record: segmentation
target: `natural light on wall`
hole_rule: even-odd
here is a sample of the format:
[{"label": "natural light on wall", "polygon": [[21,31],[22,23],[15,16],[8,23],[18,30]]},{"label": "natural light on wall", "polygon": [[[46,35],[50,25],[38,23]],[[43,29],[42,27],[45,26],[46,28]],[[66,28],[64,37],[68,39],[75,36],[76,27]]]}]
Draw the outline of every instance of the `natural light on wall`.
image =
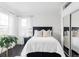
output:
[{"label": "natural light on wall", "polygon": [[30,18],[23,18],[21,21],[22,27],[26,27],[27,29],[30,28],[31,28]]},{"label": "natural light on wall", "polygon": [[32,33],[31,29],[32,31],[31,19],[30,17],[25,17],[27,18],[20,18],[20,24],[19,22],[20,26],[20,35],[24,37],[28,37],[33,35],[32,34],[31,31]]}]

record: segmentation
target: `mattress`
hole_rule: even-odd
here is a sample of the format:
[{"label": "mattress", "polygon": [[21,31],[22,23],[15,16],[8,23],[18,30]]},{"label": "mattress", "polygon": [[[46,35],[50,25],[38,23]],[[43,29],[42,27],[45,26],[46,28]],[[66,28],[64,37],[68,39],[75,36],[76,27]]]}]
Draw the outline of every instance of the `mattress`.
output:
[{"label": "mattress", "polygon": [[57,41],[54,37],[33,37],[29,40],[28,41],[25,45],[21,53],[21,56],[26,57],[27,54],[33,52],[51,52],[49,53],[55,52],[60,54],[60,55],[64,57],[65,56],[62,48],[59,42],[58,43],[58,39]]},{"label": "mattress", "polygon": [[[79,37],[72,37],[71,44],[71,49],[78,53],[79,53]],[[65,47],[69,48],[70,46],[69,42],[70,44],[69,38],[70,37],[66,36],[64,38],[64,43]]]}]

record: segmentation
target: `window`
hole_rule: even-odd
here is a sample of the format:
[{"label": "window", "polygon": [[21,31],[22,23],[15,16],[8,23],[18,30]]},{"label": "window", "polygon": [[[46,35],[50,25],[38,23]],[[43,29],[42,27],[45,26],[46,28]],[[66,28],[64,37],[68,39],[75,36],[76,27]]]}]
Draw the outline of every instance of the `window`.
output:
[{"label": "window", "polygon": [[31,27],[31,25],[30,18],[25,18],[21,19],[21,26],[27,28],[27,29]]},{"label": "window", "polygon": [[27,25],[27,19],[22,19],[21,22],[22,27],[28,26]]},{"label": "window", "polygon": [[21,18],[20,25],[20,34],[23,36],[31,36],[30,32],[32,27],[31,25],[31,21],[29,17],[25,18]]},{"label": "window", "polygon": [[0,13],[0,26],[7,26],[8,24],[8,15],[3,13]]},{"label": "window", "polygon": [[0,12],[0,35],[5,34],[9,33],[8,32],[8,15]]}]

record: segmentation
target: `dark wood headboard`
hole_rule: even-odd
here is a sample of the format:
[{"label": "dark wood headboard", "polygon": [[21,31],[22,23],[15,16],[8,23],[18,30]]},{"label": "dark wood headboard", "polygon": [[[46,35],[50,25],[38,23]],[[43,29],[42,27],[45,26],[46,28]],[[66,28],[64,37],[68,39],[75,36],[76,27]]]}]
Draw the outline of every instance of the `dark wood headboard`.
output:
[{"label": "dark wood headboard", "polygon": [[53,34],[53,32],[52,27],[33,27],[33,35],[34,37],[34,32],[35,30],[39,30],[39,31],[44,29],[44,30],[48,31],[46,30],[51,30]]}]

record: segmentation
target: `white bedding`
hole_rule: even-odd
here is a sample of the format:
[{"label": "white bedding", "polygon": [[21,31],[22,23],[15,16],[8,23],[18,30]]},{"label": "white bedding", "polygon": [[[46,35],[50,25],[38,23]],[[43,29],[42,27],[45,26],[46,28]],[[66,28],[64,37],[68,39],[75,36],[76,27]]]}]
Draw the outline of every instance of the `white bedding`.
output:
[{"label": "white bedding", "polygon": [[50,53],[55,52],[56,52],[60,54],[60,55],[64,57],[65,56],[62,48],[59,42],[53,37],[32,37],[26,44],[23,49],[21,53],[21,56],[25,57],[28,53],[33,52],[52,52]]},{"label": "white bedding", "polygon": [[[79,37],[72,37],[71,44],[71,49],[77,52],[78,54],[79,52]],[[66,35],[65,40],[64,44],[65,43],[64,45],[68,48],[69,48],[69,42],[70,44],[68,37]]]}]

